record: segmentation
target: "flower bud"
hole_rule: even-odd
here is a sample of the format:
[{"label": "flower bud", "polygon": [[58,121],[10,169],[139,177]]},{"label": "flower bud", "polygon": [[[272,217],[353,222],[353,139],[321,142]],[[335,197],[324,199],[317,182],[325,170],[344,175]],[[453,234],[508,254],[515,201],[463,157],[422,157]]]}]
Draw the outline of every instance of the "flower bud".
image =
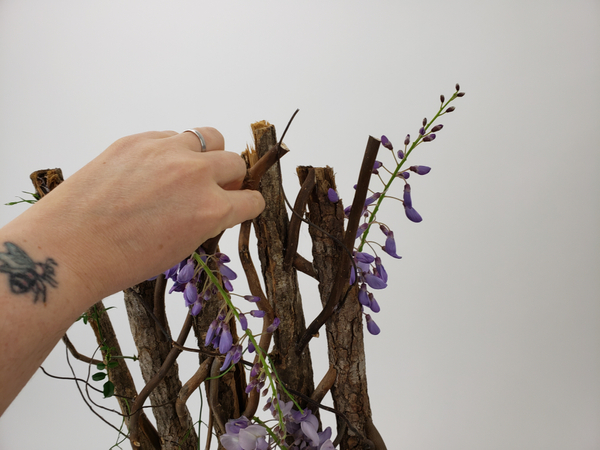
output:
[{"label": "flower bud", "polygon": [[242,330],[245,331],[248,327],[248,323],[246,318],[244,314],[240,314],[239,316],[239,320]]},{"label": "flower bud", "polygon": [[359,238],[366,230],[368,228],[369,224],[370,223],[366,222],[364,223],[358,227],[356,237],[355,239]]},{"label": "flower bud", "polygon": [[405,207],[405,213],[408,219],[412,221],[413,222],[417,223],[422,221],[422,218],[418,212],[411,207],[409,208]]},{"label": "flower bud", "polygon": [[339,201],[339,197],[335,190],[331,188],[329,188],[328,191],[328,198],[330,202],[335,203]]},{"label": "flower bud", "polygon": [[215,332],[218,326],[218,324],[217,320],[213,320],[209,326],[206,336],[205,341],[205,346],[209,346],[215,334]]},{"label": "flower bud", "polygon": [[276,317],[275,318],[272,324],[268,327],[266,331],[269,333],[273,333],[278,327],[280,323],[280,319]]},{"label": "flower bud", "polygon": [[197,286],[192,282],[188,282],[184,290],[184,298],[186,306],[190,306],[197,302],[198,298],[198,293]]},{"label": "flower bud", "polygon": [[393,150],[393,147],[391,143],[388,138],[384,135],[382,135],[381,138],[381,142],[384,147],[390,150]]},{"label": "flower bud", "polygon": [[219,348],[219,352],[222,354],[228,353],[231,348],[233,343],[233,338],[228,325],[223,323],[223,329],[220,340]]},{"label": "flower bud", "polygon": [[425,133],[425,129],[423,126],[422,128],[420,128],[419,133],[422,137]]},{"label": "flower bud", "polygon": [[409,207],[408,208],[412,207],[411,191],[411,187],[408,183],[404,185],[403,200],[404,206],[405,208]]},{"label": "flower bud", "polygon": [[184,284],[189,282],[192,278],[194,274],[195,270],[195,264],[194,260],[190,258],[186,264],[179,272],[177,278],[177,282]]},{"label": "flower bud", "polygon": [[422,166],[416,165],[418,166],[412,166],[408,169],[420,175],[424,175],[430,172],[431,168],[427,166]]},{"label": "flower bud", "polygon": [[374,194],[366,199],[364,205],[365,207],[368,206],[374,202],[374,201],[378,200],[381,195],[382,194],[378,192]]},{"label": "flower bud", "polygon": [[465,92],[460,92],[455,96],[459,97],[463,97],[465,94]]},{"label": "flower bud", "polygon": [[387,283],[388,279],[388,275],[382,263],[381,259],[379,257],[375,258],[375,269],[377,274],[383,281]]},{"label": "flower bud", "polygon": [[225,277],[229,280],[234,280],[237,278],[237,274],[231,269],[225,265],[223,264],[219,264],[219,271],[221,275]]},{"label": "flower bud", "polygon": [[440,95],[440,99],[441,103],[444,103],[445,101],[445,97],[442,93],[442,95]]},{"label": "flower bud", "polygon": [[391,231],[385,224],[380,224],[380,229],[386,237],[390,235]]},{"label": "flower bud", "polygon": [[224,362],[220,369],[221,372],[225,370],[230,366],[233,356],[234,355],[230,352],[227,352]]},{"label": "flower bud", "polygon": [[375,261],[375,257],[367,253],[363,252],[356,252],[354,256],[355,260],[358,262],[366,263],[369,264]]},{"label": "flower bud", "polygon": [[220,263],[228,263],[231,261],[229,257],[226,254],[222,253],[218,252],[220,253],[216,253],[215,255]]},{"label": "flower bud", "polygon": [[[387,236],[385,244],[381,249],[391,256],[397,259],[401,259],[401,256],[397,255],[396,250],[396,245],[393,232],[392,233],[391,229]],[[382,279],[387,280],[387,274],[383,275],[382,271]],[[377,268],[377,261],[376,266]]]},{"label": "flower bud", "polygon": [[370,334],[374,335],[378,335],[380,333],[380,329],[375,322],[374,322],[369,314],[365,314],[366,318],[367,328]]},{"label": "flower bud", "polygon": [[447,108],[445,112],[446,113],[450,113],[454,111],[456,109],[454,108],[456,107],[452,106],[448,108]]},{"label": "flower bud", "polygon": [[423,142],[429,142],[433,141],[436,137],[437,136],[433,133],[430,133],[423,138]]},{"label": "flower bud", "polygon": [[376,289],[383,289],[387,287],[387,286],[386,282],[381,279],[381,278],[370,273],[366,273],[363,275],[365,281],[371,288]]},{"label": "flower bud", "polygon": [[190,314],[193,316],[197,316],[200,312],[202,310],[203,304],[201,300],[200,300],[193,304]]},{"label": "flower bud", "polygon": [[368,295],[369,296],[370,304],[370,309],[375,313],[377,313],[381,311],[380,307],[378,303],[374,297],[370,292]]},{"label": "flower bud", "polygon": [[378,170],[383,164],[379,161],[375,161],[374,164],[372,171],[372,174],[378,174]]},{"label": "flower bud", "polygon": [[460,86],[457,82],[455,86],[456,91],[459,91],[460,90]]},{"label": "flower bud", "polygon": [[410,136],[408,133],[405,139],[404,144],[405,146],[409,145],[410,141]]},{"label": "flower bud", "polygon": [[261,318],[265,316],[265,311],[259,310],[253,310],[249,312],[253,317],[257,318]]},{"label": "flower bud", "polygon": [[441,124],[437,124],[439,125],[434,126],[431,131],[431,132],[435,133],[439,131],[443,128],[443,125]]},{"label": "flower bud", "polygon": [[[399,159],[401,160],[404,159],[404,155],[405,156],[403,151],[402,150],[398,150],[397,154]],[[406,145],[408,145],[407,143]]]},{"label": "flower bud", "polygon": [[361,305],[369,307],[370,303],[367,290],[367,285],[363,283],[360,287],[358,294],[358,299]]},{"label": "flower bud", "polygon": [[256,303],[260,301],[260,297],[257,296],[247,295],[243,297],[246,300],[250,302]]}]

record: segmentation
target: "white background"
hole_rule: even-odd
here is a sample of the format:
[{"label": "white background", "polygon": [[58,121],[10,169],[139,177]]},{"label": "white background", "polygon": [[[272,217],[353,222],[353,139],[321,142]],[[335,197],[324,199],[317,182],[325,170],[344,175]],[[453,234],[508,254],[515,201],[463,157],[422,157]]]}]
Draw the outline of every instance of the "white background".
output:
[{"label": "white background", "polygon": [[[394,229],[402,261],[385,260],[392,279],[387,291],[375,293],[383,311],[374,317],[383,333],[366,337],[369,383],[374,419],[390,449],[600,449],[600,220],[599,207],[600,3],[596,0],[553,1],[509,0],[501,2],[425,0],[385,1],[228,2],[108,0],[104,2],[0,0],[0,203],[12,201],[22,191],[30,191],[29,173],[40,168],[61,167],[67,178],[119,137],[148,130],[214,125],[225,135],[228,150],[241,151],[251,139],[249,123],[266,118],[281,130],[296,107],[301,109],[285,141],[292,151],[282,162],[288,196],[297,189],[295,165],[334,166],[341,195],[348,204],[368,135],[387,135],[398,148],[407,133],[415,135],[423,118],[434,116],[442,93],[449,97],[458,81],[467,95],[456,103],[457,111],[439,121],[445,125],[435,141],[416,149],[412,163],[432,166],[428,176],[411,179],[414,206],[425,219],[418,225],[406,220],[400,204],[390,200],[381,218]],[[53,380],[38,372],[0,420],[0,449],[110,448],[118,435],[86,409],[72,381]],[[62,342],[43,365],[51,373],[70,377]],[[69,333],[83,353],[93,352],[92,332],[79,323]],[[185,313],[180,297],[173,297],[170,304],[171,328],[177,331]],[[127,334],[123,302],[115,295],[115,323]],[[5,224],[27,206],[0,207],[0,223]],[[183,379],[194,372],[195,355],[181,357]],[[313,346],[320,375],[327,369],[320,341]],[[308,317],[317,314],[315,294],[305,294]],[[227,252],[235,254],[236,232],[228,232]],[[189,407],[196,418],[200,404],[195,395]],[[123,336],[127,352],[136,352]],[[81,362],[77,373],[86,376]]]}]

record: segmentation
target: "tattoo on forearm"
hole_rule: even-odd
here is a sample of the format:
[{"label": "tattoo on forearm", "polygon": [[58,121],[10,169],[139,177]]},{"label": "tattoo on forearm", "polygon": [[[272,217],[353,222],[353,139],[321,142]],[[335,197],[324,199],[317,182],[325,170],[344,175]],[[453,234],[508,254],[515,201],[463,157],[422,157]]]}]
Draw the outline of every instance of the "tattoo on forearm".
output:
[{"label": "tattoo on forearm", "polygon": [[34,303],[40,300],[46,303],[47,295],[47,284],[54,288],[58,284],[54,277],[57,264],[52,258],[48,258],[44,263],[39,262],[35,262],[19,247],[15,244],[10,242],[4,242],[7,252],[0,253],[0,273],[8,273],[10,289],[14,294],[26,294],[30,292],[34,294]]}]

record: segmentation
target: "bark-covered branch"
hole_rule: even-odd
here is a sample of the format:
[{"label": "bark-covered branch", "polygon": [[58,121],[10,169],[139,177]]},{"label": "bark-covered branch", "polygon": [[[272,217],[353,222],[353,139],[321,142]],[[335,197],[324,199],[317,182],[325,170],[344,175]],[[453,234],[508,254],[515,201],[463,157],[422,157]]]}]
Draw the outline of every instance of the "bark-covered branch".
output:
[{"label": "bark-covered branch", "polygon": [[[265,199],[266,209],[253,221],[258,243],[258,252],[268,298],[276,315],[280,320],[280,325],[274,333],[275,346],[272,355],[277,372],[286,385],[308,396],[312,394],[314,387],[312,363],[308,347],[301,354],[296,354],[295,345],[305,330],[305,320],[296,272],[295,268],[285,269],[284,260],[285,251],[289,244],[288,235],[289,222],[284,203],[281,180],[277,166],[273,166],[261,178],[260,191]],[[260,158],[277,145],[275,127],[265,122],[258,122],[252,125],[256,152]],[[287,399],[286,393],[280,392],[282,399]]]},{"label": "bark-covered branch", "polygon": [[[341,412],[359,433],[349,427],[339,443],[343,449],[376,448],[380,450],[385,449],[385,444],[374,447],[369,431],[372,424],[370,403],[367,388],[366,366],[363,337],[363,324],[361,306],[358,300],[358,289],[355,285],[350,291],[346,299],[335,311],[326,322],[329,362],[336,372],[337,376],[331,390],[335,409]],[[339,282],[336,278],[340,276],[337,268],[348,259],[339,242],[344,241],[344,214],[342,202],[332,203],[328,198],[328,188],[336,189],[332,168],[316,168],[315,173],[317,182],[313,194],[309,200],[309,220],[337,239],[336,240],[313,227],[309,227],[313,243],[313,256],[319,279],[319,288],[322,302],[325,306],[332,295],[332,291]],[[308,175],[308,167],[298,167],[300,182]],[[338,431],[346,427],[342,419],[337,417]],[[348,279],[344,278],[344,282],[348,287]]]}]

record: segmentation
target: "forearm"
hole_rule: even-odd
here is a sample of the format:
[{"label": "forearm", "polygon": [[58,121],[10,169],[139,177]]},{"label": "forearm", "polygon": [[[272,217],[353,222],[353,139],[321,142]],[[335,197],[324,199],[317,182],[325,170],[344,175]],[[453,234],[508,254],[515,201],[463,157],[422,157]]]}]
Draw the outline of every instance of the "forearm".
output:
[{"label": "forearm", "polygon": [[4,227],[0,232],[0,353],[3,357],[3,362],[0,366],[0,416],[28,381],[64,333],[83,311],[101,298],[69,268],[63,249],[69,244],[57,245],[60,240],[48,237],[52,230],[45,230],[42,218],[37,215],[36,206]]},{"label": "forearm", "polygon": [[240,190],[247,166],[239,155],[223,151],[224,141],[219,132],[211,128],[200,128],[206,140],[206,152],[200,152],[198,139],[190,133],[149,132],[122,138],[32,206],[23,214],[0,230],[0,351],[4,361],[0,366],[0,414],[4,411],[60,338],[78,316],[98,300],[163,272],[191,254],[200,244],[227,228],[257,216],[264,207],[264,201],[257,191]]}]

